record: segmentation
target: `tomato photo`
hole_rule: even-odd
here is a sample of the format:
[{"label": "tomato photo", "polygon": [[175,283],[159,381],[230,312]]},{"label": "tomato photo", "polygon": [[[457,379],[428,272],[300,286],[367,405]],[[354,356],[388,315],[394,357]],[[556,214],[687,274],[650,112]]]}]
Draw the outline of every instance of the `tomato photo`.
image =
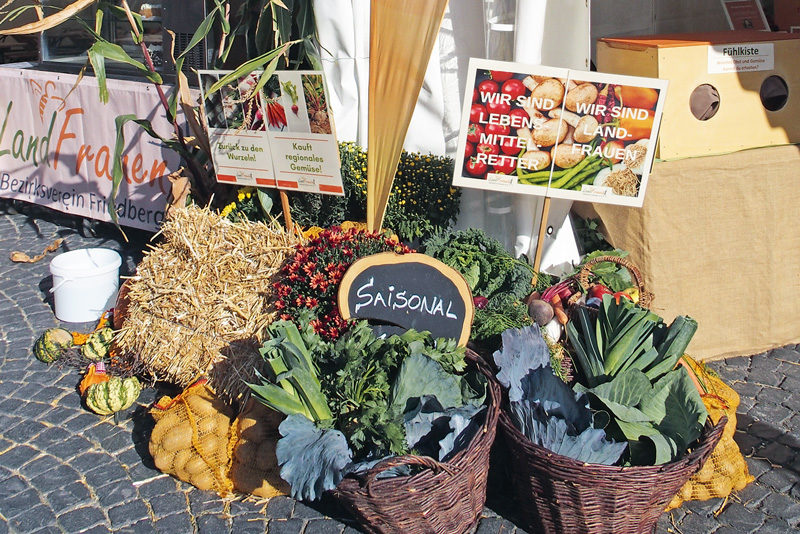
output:
[{"label": "tomato photo", "polygon": [[499,144],[502,153],[509,155],[518,155],[521,151],[524,146],[520,146],[523,142],[517,137],[508,137],[501,140]]},{"label": "tomato photo", "polygon": [[473,103],[477,102],[479,94],[477,88],[474,88],[473,91],[472,101]]},{"label": "tomato photo", "polygon": [[465,147],[464,158],[468,159],[475,154],[475,144],[473,143],[468,142]]},{"label": "tomato photo", "polygon": [[470,123],[484,123],[488,120],[488,115],[486,106],[479,104],[472,104],[470,111]]},{"label": "tomato photo", "polygon": [[511,122],[510,126],[516,129],[524,127],[531,129],[531,120],[530,116],[524,109],[520,108],[516,108],[511,110],[508,114],[511,118]]},{"label": "tomato photo", "polygon": [[495,102],[488,102],[485,107],[487,111],[491,114],[508,114],[511,109],[510,103],[502,101],[497,101]]},{"label": "tomato photo", "polygon": [[499,91],[499,87],[498,83],[492,80],[488,79],[479,83],[477,88],[480,95],[489,95],[497,93]]},{"label": "tomato photo", "polygon": [[490,154],[495,155],[499,154],[500,150],[498,144],[486,143],[479,143],[476,149],[478,154]]},{"label": "tomato photo", "polygon": [[516,101],[517,98],[526,94],[527,89],[521,80],[515,78],[511,78],[503,83],[501,90],[502,93],[510,96],[512,101]]},{"label": "tomato photo", "polygon": [[494,166],[494,173],[506,174],[510,174],[514,172],[516,168],[516,158],[512,157],[504,156],[505,157],[500,157],[498,162]]},{"label": "tomato photo", "polygon": [[481,135],[484,133],[484,128],[478,124],[471,123],[467,130],[467,141],[471,143],[476,144],[480,142]]},{"label": "tomato photo", "polygon": [[510,133],[510,127],[507,125],[502,125],[494,123],[488,123],[484,129],[485,133],[493,135],[508,136]]},{"label": "tomato photo", "polygon": [[465,166],[467,173],[473,176],[483,176],[487,172],[488,168],[487,164],[483,162],[479,162],[476,157],[470,157]]},{"label": "tomato photo", "polygon": [[490,71],[492,79],[496,81],[501,83],[506,81],[512,78],[513,74],[509,72],[501,71]]}]

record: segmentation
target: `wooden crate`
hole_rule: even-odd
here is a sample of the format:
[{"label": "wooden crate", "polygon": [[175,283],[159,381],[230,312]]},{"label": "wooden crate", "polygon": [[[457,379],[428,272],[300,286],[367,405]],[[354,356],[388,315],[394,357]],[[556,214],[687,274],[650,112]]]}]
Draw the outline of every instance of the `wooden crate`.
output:
[{"label": "wooden crate", "polygon": [[[783,144],[800,143],[800,71],[797,67],[800,56],[800,35],[751,31],[727,31],[698,34],[684,34],[613,38],[601,38],[597,44],[597,69],[602,72],[658,78],[669,80],[656,157],[666,159],[725,153],[750,148]],[[713,44],[740,47],[755,43],[773,46],[773,65],[771,69],[720,73],[710,72],[709,52]],[[698,120],[690,109],[690,99],[693,91],[704,83],[713,86],[719,94],[719,104],[715,115],[707,120]],[[760,93],[765,80],[778,75],[785,83],[789,92],[781,109],[771,111],[764,107]],[[767,103],[774,108],[774,100]]]}]

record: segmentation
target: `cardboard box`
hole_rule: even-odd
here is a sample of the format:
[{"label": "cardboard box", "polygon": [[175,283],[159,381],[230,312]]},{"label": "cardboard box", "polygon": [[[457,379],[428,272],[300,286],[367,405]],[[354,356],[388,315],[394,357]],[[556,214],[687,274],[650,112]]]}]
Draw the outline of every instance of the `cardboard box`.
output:
[{"label": "cardboard box", "polygon": [[774,22],[778,29],[782,31],[790,31],[792,27],[800,27],[800,0],[774,0],[774,16],[773,14]]},{"label": "cardboard box", "polygon": [[[597,69],[602,72],[667,79],[669,83],[656,153],[657,158],[669,159],[731,152],[749,148],[783,144],[800,143],[800,70],[796,66],[800,51],[800,35],[752,31],[727,31],[695,34],[679,34],[599,39],[597,46]],[[718,104],[707,104],[707,113],[698,112],[704,108],[702,98],[695,100],[692,95],[697,89],[696,96],[705,93],[718,94]]]}]

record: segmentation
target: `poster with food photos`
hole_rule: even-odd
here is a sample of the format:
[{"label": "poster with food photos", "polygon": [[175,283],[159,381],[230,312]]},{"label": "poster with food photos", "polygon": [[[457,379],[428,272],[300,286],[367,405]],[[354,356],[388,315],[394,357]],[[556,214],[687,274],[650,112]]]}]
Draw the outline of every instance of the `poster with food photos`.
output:
[{"label": "poster with food photos", "polygon": [[641,207],[654,155],[667,87],[666,80],[617,75],[476,59],[470,62],[453,182],[456,186],[584,201]]},{"label": "poster with food photos", "polygon": [[217,181],[234,184],[338,195],[344,194],[340,169],[338,146],[334,133],[322,71],[277,71],[266,80],[261,80],[262,74],[259,70],[225,83],[220,83],[231,71],[199,71],[200,83],[204,106],[204,116],[209,136]]}]

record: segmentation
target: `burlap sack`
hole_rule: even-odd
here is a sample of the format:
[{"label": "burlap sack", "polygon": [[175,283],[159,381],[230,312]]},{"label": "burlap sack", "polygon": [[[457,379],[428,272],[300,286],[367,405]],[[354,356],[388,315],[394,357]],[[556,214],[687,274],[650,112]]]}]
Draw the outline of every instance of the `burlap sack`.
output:
[{"label": "burlap sack", "polygon": [[290,490],[289,485],[280,478],[276,454],[276,447],[279,437],[278,426],[283,418],[282,414],[271,409],[252,397],[236,420],[234,426],[237,438],[233,453],[230,476],[237,491],[265,498],[288,494]]},{"label": "burlap sack", "polygon": [[703,468],[690,479],[668,505],[667,511],[678,507],[685,501],[694,500],[704,500],[727,497],[732,491],[739,491],[755,479],[750,474],[745,460],[734,438],[737,421],[736,410],[740,402],[739,395],[704,365],[685,355],[683,359],[690,373],[696,378],[704,404],[709,412],[709,416],[715,424],[724,415],[728,417],[722,437]]},{"label": "burlap sack", "polygon": [[150,437],[149,450],[158,469],[200,489],[215,491],[222,496],[230,496],[233,491],[233,483],[229,477],[231,453],[236,437],[232,429],[233,410],[217,397],[204,379],[188,387],[174,399],[164,395],[150,411],[156,422]]}]

